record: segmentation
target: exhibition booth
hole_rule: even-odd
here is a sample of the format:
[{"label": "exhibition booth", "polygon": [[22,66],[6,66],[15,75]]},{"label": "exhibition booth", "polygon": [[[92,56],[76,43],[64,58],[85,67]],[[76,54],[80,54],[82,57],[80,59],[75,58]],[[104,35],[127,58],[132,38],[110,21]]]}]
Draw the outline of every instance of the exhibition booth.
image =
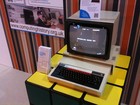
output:
[{"label": "exhibition booth", "polygon": [[[138,7],[140,4],[138,0],[135,0],[135,4],[136,8],[133,8],[133,13],[134,17],[132,22],[132,18],[128,12],[124,13],[126,9],[122,8],[122,5],[128,5],[118,0],[110,3],[107,0],[47,0],[4,0],[0,5],[0,11],[7,47],[11,64],[9,67],[8,63],[0,64],[0,81],[1,79],[0,88],[0,104],[5,105],[82,105],[121,105],[125,104],[132,105],[139,105],[139,90],[140,86],[139,71],[139,61],[140,57],[138,55],[140,51],[140,45],[139,41],[140,37],[139,26],[139,12]],[[4,55],[0,60],[3,61]],[[132,28],[130,33],[130,27]]]}]

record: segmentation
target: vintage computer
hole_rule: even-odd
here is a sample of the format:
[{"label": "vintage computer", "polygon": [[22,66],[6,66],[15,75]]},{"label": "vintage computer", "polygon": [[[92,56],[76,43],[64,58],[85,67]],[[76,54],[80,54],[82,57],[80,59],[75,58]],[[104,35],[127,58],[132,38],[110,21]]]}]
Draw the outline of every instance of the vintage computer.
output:
[{"label": "vintage computer", "polygon": [[117,33],[118,29],[119,16],[119,12],[107,11],[101,11],[101,15],[100,19],[96,20],[87,19],[83,18],[79,18],[79,12],[78,12],[66,19],[65,24],[65,37],[67,44],[67,51],[63,54],[64,56],[60,62],[59,62],[58,66],[53,69],[48,75],[49,80],[56,83],[73,88],[78,90],[88,92],[86,93],[92,94],[97,96],[101,96],[103,92],[108,76],[113,73],[112,68],[115,62],[115,57],[116,59],[117,54],[119,54],[119,46],[116,46]]}]

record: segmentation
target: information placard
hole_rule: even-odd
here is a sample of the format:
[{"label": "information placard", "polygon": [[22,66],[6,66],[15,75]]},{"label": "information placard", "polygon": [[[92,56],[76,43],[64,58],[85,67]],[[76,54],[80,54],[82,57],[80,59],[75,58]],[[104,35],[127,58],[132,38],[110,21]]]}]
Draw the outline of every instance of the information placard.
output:
[{"label": "information placard", "polygon": [[101,0],[81,0],[80,5],[80,18],[85,18],[96,19],[100,19],[101,4]]},{"label": "information placard", "polygon": [[59,37],[64,37],[64,13],[63,4],[63,0],[5,0],[6,7],[10,24],[11,28],[14,29],[31,32],[47,35],[49,35]]}]

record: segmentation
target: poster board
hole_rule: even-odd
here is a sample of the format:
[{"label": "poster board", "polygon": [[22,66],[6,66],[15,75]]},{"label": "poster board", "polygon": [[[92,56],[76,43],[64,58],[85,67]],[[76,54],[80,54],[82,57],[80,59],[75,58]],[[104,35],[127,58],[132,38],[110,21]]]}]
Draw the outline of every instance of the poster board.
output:
[{"label": "poster board", "polygon": [[64,38],[64,13],[63,0],[5,0],[5,6],[7,11],[7,15],[9,20],[9,22],[11,29],[13,29],[30,32],[46,35],[60,37]]}]

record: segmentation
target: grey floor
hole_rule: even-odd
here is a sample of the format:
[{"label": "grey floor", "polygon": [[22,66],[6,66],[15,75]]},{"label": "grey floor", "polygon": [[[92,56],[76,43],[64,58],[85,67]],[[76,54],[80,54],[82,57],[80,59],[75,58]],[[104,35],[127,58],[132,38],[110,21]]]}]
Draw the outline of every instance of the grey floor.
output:
[{"label": "grey floor", "polygon": [[0,105],[29,105],[29,103],[26,90],[25,85],[25,81],[30,75],[30,74],[17,70],[14,69],[0,64]]}]

